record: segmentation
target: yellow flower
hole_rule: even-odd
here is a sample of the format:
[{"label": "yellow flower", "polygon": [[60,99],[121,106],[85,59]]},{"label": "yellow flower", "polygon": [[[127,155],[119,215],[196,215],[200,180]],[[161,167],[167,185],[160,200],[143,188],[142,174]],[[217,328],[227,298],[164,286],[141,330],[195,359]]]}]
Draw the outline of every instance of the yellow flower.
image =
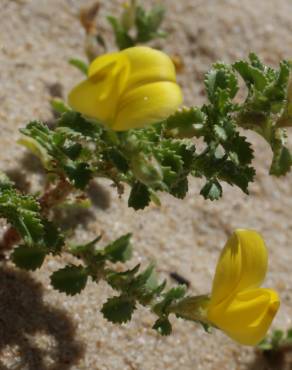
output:
[{"label": "yellow flower", "polygon": [[69,94],[69,104],[77,111],[89,117],[94,118],[113,130],[120,131],[136,128],[161,121],[177,110],[182,102],[182,92],[176,81],[175,68],[170,58],[165,54],[152,48],[139,46],[126,49],[122,51],[103,55],[95,59],[90,65],[87,79],[76,86]]},{"label": "yellow flower", "polygon": [[226,244],[219,259],[213,283],[212,291],[210,300],[207,305],[207,317],[208,321],[225,332],[229,336],[236,341],[242,344],[249,345],[256,345],[265,335],[279,307],[279,298],[276,292],[270,289],[259,288],[265,277],[267,268],[267,251],[263,240],[259,234],[252,230],[237,229]]}]

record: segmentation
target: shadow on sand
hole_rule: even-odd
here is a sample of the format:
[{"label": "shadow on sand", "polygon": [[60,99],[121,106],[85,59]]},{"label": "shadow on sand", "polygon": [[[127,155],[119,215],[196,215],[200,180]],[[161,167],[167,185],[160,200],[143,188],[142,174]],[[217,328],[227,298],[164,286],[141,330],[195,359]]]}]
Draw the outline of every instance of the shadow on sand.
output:
[{"label": "shadow on sand", "polygon": [[258,352],[257,351],[255,359],[248,368],[248,370],[292,370],[292,347],[289,346],[286,348],[281,349],[283,350]]},{"label": "shadow on sand", "polygon": [[28,273],[5,267],[0,267],[0,370],[68,370],[79,361],[83,354],[83,345],[75,339],[75,330],[72,322],[65,312],[46,303],[42,299],[43,293],[41,284],[35,281]]}]

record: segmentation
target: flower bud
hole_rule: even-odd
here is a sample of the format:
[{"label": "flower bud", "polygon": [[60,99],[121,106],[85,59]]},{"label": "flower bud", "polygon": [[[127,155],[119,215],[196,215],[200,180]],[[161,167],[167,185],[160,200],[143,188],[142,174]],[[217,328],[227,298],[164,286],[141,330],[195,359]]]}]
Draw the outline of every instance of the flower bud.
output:
[{"label": "flower bud", "polygon": [[136,0],[131,0],[129,4],[129,2],[126,2],[123,4],[124,10],[122,14],[121,21],[123,28],[127,31],[128,31],[133,27],[135,23],[136,13]]},{"label": "flower bud", "polygon": [[154,157],[150,158],[145,157],[143,154],[139,154],[131,162],[131,168],[134,175],[139,181],[148,186],[157,186],[162,182],[163,178],[163,174],[160,165]]}]

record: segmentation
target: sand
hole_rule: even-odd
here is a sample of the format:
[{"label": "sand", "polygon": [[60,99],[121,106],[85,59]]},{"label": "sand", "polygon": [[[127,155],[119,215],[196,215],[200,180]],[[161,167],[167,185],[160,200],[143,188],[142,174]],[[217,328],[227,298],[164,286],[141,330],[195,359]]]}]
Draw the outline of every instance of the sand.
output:
[{"label": "sand", "polygon": [[[257,358],[253,349],[237,345],[219,331],[210,335],[203,332],[202,328],[192,323],[173,319],[173,335],[164,339],[151,330],[153,316],[142,307],[137,310],[131,323],[118,327],[104,320],[99,310],[106,298],[114,293],[106,285],[89,283],[83,293],[73,298],[57,293],[49,285],[49,274],[71,260],[67,255],[61,258],[48,258],[41,270],[31,274],[21,272],[11,265],[2,263],[0,274],[0,369],[43,370],[161,370],[267,370],[265,362]],[[273,327],[287,328],[292,326],[292,280],[291,269],[292,261],[291,174],[279,180],[268,175],[271,152],[261,138],[249,132],[248,137],[255,146],[257,176],[248,197],[237,189],[225,185],[223,199],[213,203],[205,200],[199,195],[200,181],[192,180],[188,196],[182,201],[166,195],[162,197],[162,208],[152,206],[143,211],[135,212],[126,206],[127,194],[120,199],[107,181],[101,181],[95,191],[95,205],[93,211],[71,214],[65,225],[78,223],[77,239],[88,240],[104,231],[104,243],[129,231],[134,234],[135,253],[133,263],[139,261],[143,264],[154,259],[163,278],[175,270],[191,282],[191,291],[196,294],[209,292],[218,255],[226,240],[234,228],[247,227],[259,230],[266,240],[270,255],[269,270],[265,286],[278,289],[282,303]],[[1,169],[7,170],[21,186],[34,188],[39,176],[29,172],[29,182],[24,181],[23,173],[38,167],[16,142],[19,137],[18,129],[32,119],[51,120],[49,101],[51,84],[61,83],[65,94],[81,79],[80,73],[67,64],[67,60],[72,57],[84,58],[83,48],[84,34],[78,23],[78,9],[90,2],[79,0],[0,0],[0,81]],[[241,0],[169,0],[164,3],[169,8],[165,26],[171,34],[168,40],[158,42],[167,52],[183,56],[185,68],[178,79],[184,90],[187,104],[201,104],[205,99],[203,91],[203,75],[214,61],[221,60],[228,62],[247,56],[250,51],[255,51],[268,63],[275,65],[283,58],[291,58],[292,32],[292,2],[288,0]],[[106,33],[110,32],[103,16],[117,11],[121,1],[102,0],[100,28]],[[277,366],[277,370],[290,368],[288,363]]]}]

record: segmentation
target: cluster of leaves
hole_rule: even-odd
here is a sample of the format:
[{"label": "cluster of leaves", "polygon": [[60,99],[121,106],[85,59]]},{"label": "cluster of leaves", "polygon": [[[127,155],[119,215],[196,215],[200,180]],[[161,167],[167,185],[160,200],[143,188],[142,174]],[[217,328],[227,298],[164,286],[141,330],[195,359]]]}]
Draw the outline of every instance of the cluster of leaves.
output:
[{"label": "cluster of leaves", "polygon": [[286,174],[290,170],[292,162],[292,157],[290,152],[286,146],[286,134],[285,130],[281,125],[282,116],[287,114],[289,104],[292,104],[288,100],[288,91],[289,79],[291,72],[291,63],[284,61],[280,63],[279,70],[275,70],[264,65],[255,54],[250,54],[250,61],[240,61],[235,63],[233,67],[242,77],[248,89],[248,94],[245,102],[240,108],[238,116],[238,122],[242,127],[251,129],[260,134],[270,145],[273,152],[273,159],[270,170],[270,174],[278,176]]},{"label": "cluster of leaves", "polygon": [[131,320],[134,311],[138,304],[149,307],[158,317],[153,328],[163,335],[167,335],[171,333],[171,326],[168,317],[171,312],[171,305],[184,297],[186,290],[185,286],[178,286],[166,291],[166,282],[159,283],[154,269],[154,265],[150,264],[144,271],[140,272],[140,265],[124,271],[118,272],[114,269],[114,265],[119,262],[123,263],[130,259],[132,255],[131,234],[126,234],[103,248],[97,248],[96,244],[100,239],[100,237],[85,245],[70,246],[68,250],[75,256],[82,260],[82,264],[76,265],[68,265],[52,274],[51,278],[51,282],[54,288],[61,292],[71,295],[79,293],[84,289],[89,277],[94,281],[98,283],[101,279],[105,280],[118,294],[108,299],[103,305],[101,311],[106,319],[114,323],[123,323]]},{"label": "cluster of leaves", "polygon": [[[100,236],[89,243],[81,245],[67,245],[66,250],[63,236],[57,228],[48,220],[42,214],[40,203],[37,199],[29,195],[22,195],[4,173],[0,173],[0,216],[6,219],[21,236],[22,244],[15,248],[12,254],[12,260],[18,267],[28,270],[34,270],[41,267],[47,254],[58,254],[65,250],[82,261],[77,265],[71,264],[51,274],[51,283],[54,288],[69,295],[74,295],[81,292],[85,287],[89,277],[97,283],[102,279],[120,294],[107,300],[101,310],[105,318],[114,323],[121,323],[129,321],[138,304],[145,306],[150,306],[151,310],[158,316],[153,328],[163,335],[171,334],[171,325],[168,319],[171,305],[184,297],[186,290],[184,285],[165,291],[166,281],[159,283],[154,269],[154,265],[150,264],[144,271],[140,272],[140,265],[122,272],[114,270],[114,265],[119,262],[123,263],[129,260],[132,255],[131,234],[126,234],[103,248],[97,248],[96,243],[100,240]],[[53,137],[46,136],[48,148],[54,143]],[[34,123],[34,127],[42,128],[39,123]],[[57,152],[61,149],[57,146]],[[37,136],[39,139],[40,131]]]},{"label": "cluster of leaves", "polygon": [[[283,115],[287,114],[289,78],[291,73],[291,64],[285,61],[280,64],[279,70],[275,70],[262,64],[255,54],[250,54],[250,61],[239,61],[230,66],[223,63],[216,63],[210,72],[206,73],[205,84],[209,103],[200,108],[193,108],[179,111],[167,120],[165,126],[166,134],[174,138],[203,137],[206,144],[205,150],[197,156],[193,166],[193,174],[206,176],[207,181],[201,192],[204,197],[212,200],[217,199],[222,195],[222,188],[219,181],[223,180],[240,188],[247,193],[249,182],[253,181],[255,172],[251,165],[253,157],[253,152],[251,145],[239,131],[240,127],[252,130],[264,137],[273,151],[273,158],[270,170],[270,174],[278,176],[286,174],[291,169],[292,159],[289,149],[285,146],[286,140],[286,131],[280,124]],[[242,77],[248,89],[247,97],[241,104],[234,102],[238,89],[238,74]]]},{"label": "cluster of leaves", "polygon": [[[124,184],[128,184],[131,188],[128,204],[135,209],[141,209],[148,205],[151,200],[159,205],[158,191],[166,192],[178,198],[184,198],[188,190],[188,176],[203,177],[207,180],[201,190],[201,194],[207,199],[214,200],[222,197],[222,181],[236,186],[248,194],[248,185],[254,179],[255,171],[252,166],[253,152],[251,145],[240,132],[241,127],[251,129],[265,137],[274,154],[270,173],[278,176],[286,173],[291,168],[291,154],[284,144],[285,132],[284,127],[278,127],[277,123],[287,106],[287,96],[290,65],[283,61],[278,71],[265,66],[252,54],[249,61],[239,61],[232,65],[217,62],[205,77],[205,83],[208,102],[201,107],[183,108],[165,121],[149,127],[117,133],[104,129],[102,125],[86,118],[76,112],[70,110],[61,103],[53,105],[63,115],[57,122],[55,129],[50,129],[40,122],[32,122],[21,132],[27,137],[21,141],[41,158],[47,170],[70,180],[73,186],[79,189],[85,189],[91,179],[97,176],[111,179],[121,194]],[[238,90],[238,73],[242,76],[249,90],[246,100],[240,104],[234,101]],[[196,150],[195,143],[197,138],[203,139],[205,145],[201,151]]]},{"label": "cluster of leaves", "polygon": [[120,19],[112,16],[108,16],[108,20],[112,27],[115,37],[116,44],[120,50],[137,45],[138,44],[145,43],[157,38],[166,37],[166,33],[159,29],[164,18],[165,10],[163,6],[159,4],[155,5],[151,10],[147,11],[140,5],[136,4],[136,0],[131,0],[130,4],[125,4],[125,8],[120,18]]},{"label": "cluster of leaves", "polygon": [[[103,248],[96,248],[96,243],[100,240],[100,236],[88,244],[80,245],[71,245],[66,247],[66,251],[79,258],[83,262],[77,265],[70,264],[52,274],[51,279],[52,287],[71,296],[81,292],[85,287],[89,277],[97,283],[102,279],[120,294],[109,298],[101,310],[105,318],[114,323],[122,323],[130,320],[138,303],[144,306],[149,306],[158,317],[153,328],[163,335],[168,335],[171,331],[171,325],[168,319],[169,307],[174,302],[184,297],[186,289],[184,285],[165,291],[166,282],[158,283],[153,263],[149,265],[144,271],[139,272],[140,264],[133,268],[122,272],[115,271],[113,267],[115,263],[128,261],[132,255],[131,234],[126,234]],[[0,215],[12,225],[22,238],[22,244],[14,249],[12,253],[12,260],[18,267],[28,270],[35,270],[41,266],[47,254],[58,254],[64,251],[64,238],[58,229],[49,221],[42,216],[40,204],[33,196],[24,195],[14,188],[13,183],[1,172],[0,177]]]},{"label": "cluster of leaves", "polygon": [[8,221],[15,229],[22,240],[22,244],[13,250],[12,259],[20,268],[27,268],[33,270],[41,266],[46,255],[50,253],[55,254],[59,252],[64,242],[63,236],[55,225],[51,222],[43,217],[41,213],[41,208],[37,199],[30,195],[24,195],[15,188],[13,183],[9,180],[5,174],[0,173],[0,216]]}]

